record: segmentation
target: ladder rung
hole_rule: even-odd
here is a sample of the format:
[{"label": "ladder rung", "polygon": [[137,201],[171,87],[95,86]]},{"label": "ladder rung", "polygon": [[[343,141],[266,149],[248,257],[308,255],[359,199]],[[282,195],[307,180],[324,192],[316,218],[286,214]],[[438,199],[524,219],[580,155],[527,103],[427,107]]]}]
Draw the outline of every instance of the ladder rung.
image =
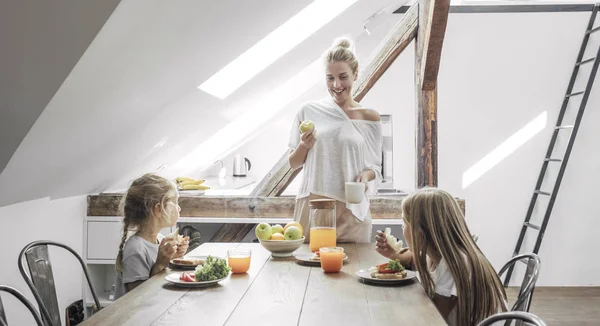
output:
[{"label": "ladder rung", "polygon": [[583,94],[585,92],[583,91],[579,91],[579,92],[568,94],[566,96],[567,98]]},{"label": "ladder rung", "polygon": [[571,125],[566,125],[562,126],[556,126],[555,128],[556,130],[561,129],[571,129],[575,126]]},{"label": "ladder rung", "polygon": [[550,162],[561,162],[562,160],[563,159],[548,158],[546,158],[545,161]]},{"label": "ladder rung", "polygon": [[539,190],[536,190],[533,192],[538,194],[550,196],[552,194],[550,193]]},{"label": "ladder rung", "polygon": [[531,223],[527,222],[524,223],[525,226],[530,227],[534,229],[539,230],[540,228],[540,227]]},{"label": "ladder rung", "polygon": [[576,66],[579,66],[593,61],[597,58],[596,57],[593,57],[589,58],[577,63]]},{"label": "ladder rung", "polygon": [[587,32],[587,34],[590,34],[596,32],[600,30],[600,26],[598,27],[597,27]]}]

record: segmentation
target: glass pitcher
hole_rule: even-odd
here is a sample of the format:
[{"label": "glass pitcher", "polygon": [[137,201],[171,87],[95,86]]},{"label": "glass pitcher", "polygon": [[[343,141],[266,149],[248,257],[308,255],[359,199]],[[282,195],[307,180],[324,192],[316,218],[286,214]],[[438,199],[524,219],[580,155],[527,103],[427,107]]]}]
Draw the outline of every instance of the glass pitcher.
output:
[{"label": "glass pitcher", "polygon": [[313,252],[318,252],[321,247],[336,247],[336,201],[331,199],[317,199],[310,201],[310,250]]}]

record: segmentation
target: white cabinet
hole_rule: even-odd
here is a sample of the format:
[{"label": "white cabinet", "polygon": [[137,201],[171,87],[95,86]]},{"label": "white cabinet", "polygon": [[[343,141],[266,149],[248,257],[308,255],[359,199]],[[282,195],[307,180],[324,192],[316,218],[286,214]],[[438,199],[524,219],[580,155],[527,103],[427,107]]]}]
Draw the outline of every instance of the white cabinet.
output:
[{"label": "white cabinet", "polygon": [[114,260],[117,254],[117,250],[121,242],[123,225],[121,221],[88,221],[87,226],[87,249],[85,253],[87,260]]}]

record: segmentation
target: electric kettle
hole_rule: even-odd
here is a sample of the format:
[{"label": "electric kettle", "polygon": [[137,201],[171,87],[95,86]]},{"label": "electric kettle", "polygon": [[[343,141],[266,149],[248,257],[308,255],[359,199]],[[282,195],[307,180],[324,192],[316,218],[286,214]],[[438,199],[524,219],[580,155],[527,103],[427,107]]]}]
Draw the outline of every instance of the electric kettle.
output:
[{"label": "electric kettle", "polygon": [[243,157],[239,154],[235,154],[237,155],[234,155],[233,170],[233,176],[236,177],[245,177],[247,176],[247,172],[251,169],[251,163],[249,159],[245,157]]}]

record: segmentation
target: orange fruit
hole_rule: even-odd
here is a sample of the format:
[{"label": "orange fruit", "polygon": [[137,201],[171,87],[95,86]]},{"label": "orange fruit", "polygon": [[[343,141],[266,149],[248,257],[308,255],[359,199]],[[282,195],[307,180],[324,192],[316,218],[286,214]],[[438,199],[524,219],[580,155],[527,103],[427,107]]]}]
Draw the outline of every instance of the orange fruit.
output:
[{"label": "orange fruit", "polygon": [[272,234],[272,235],[269,240],[284,240],[284,235],[280,233],[276,233]]},{"label": "orange fruit", "polygon": [[284,235],[286,230],[286,229],[291,226],[297,226],[299,228],[302,235],[304,234],[304,232],[303,228],[300,223],[293,221],[292,222],[288,222],[285,226],[283,230]]}]

